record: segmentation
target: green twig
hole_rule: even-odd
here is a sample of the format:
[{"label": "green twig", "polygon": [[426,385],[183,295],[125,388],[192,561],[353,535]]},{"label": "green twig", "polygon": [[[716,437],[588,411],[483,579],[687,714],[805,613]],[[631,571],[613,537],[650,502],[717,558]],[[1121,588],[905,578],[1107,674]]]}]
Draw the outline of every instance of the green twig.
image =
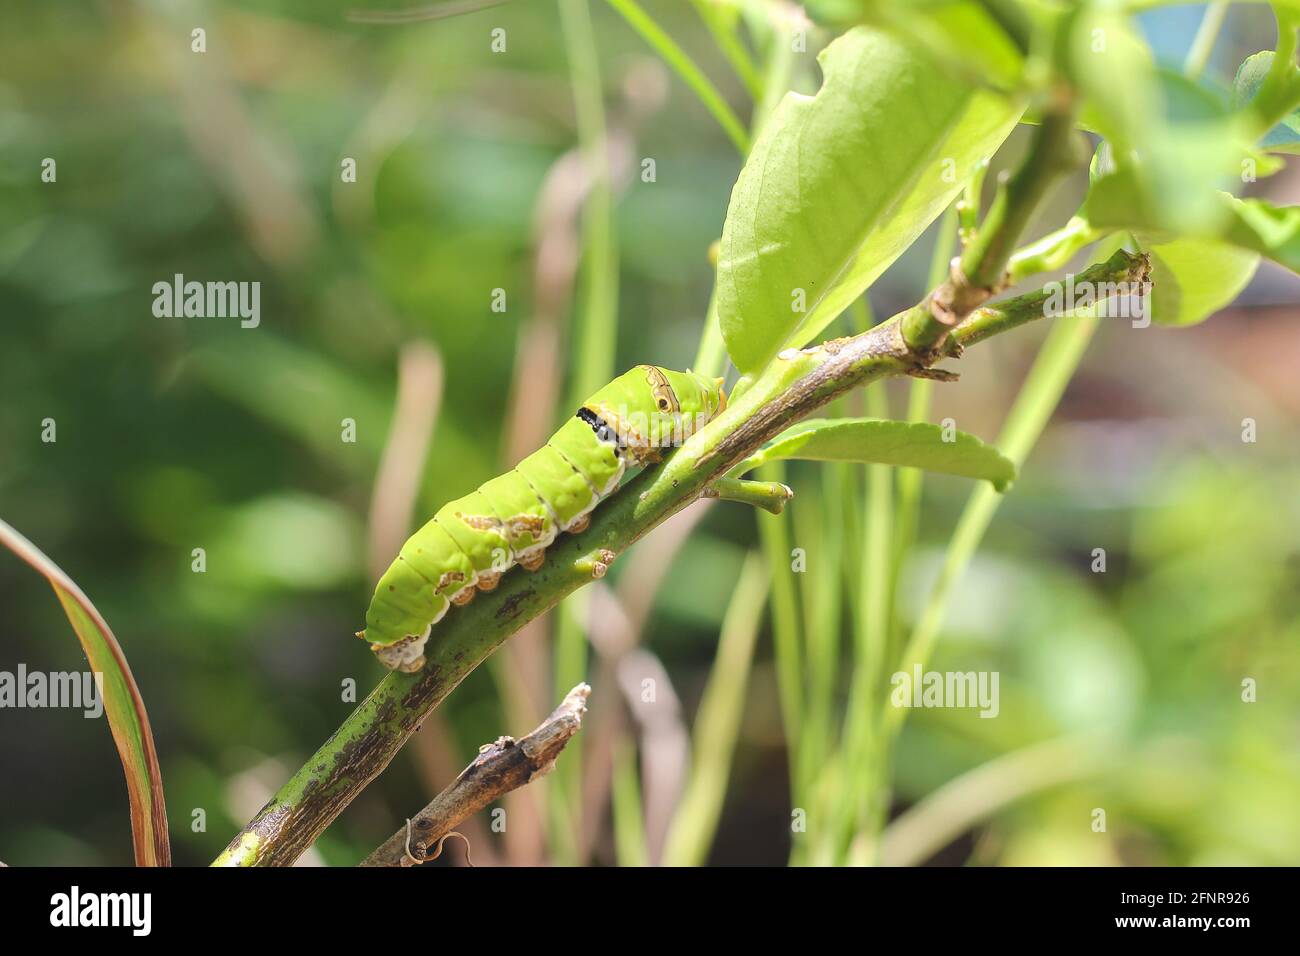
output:
[{"label": "green twig", "polygon": [[1297,42],[1297,29],[1300,25],[1300,13],[1275,4],[1273,8],[1277,24],[1278,36],[1277,46],[1266,75],[1248,108],[1254,117],[1255,133],[1257,137],[1265,134],[1300,106],[1300,69],[1296,65]]},{"label": "green twig", "polygon": [[[1050,417],[1075,370],[1100,321],[1095,315],[1081,315],[1055,324],[1015,403],[997,443],[999,448],[1020,468]],[[964,573],[1004,496],[987,484],[982,484],[973,491],[953,533],[939,576],[898,666],[899,671],[910,673],[918,666],[924,669],[946,616],[953,589]],[[885,724],[893,737],[907,715],[906,707],[886,707]],[[1002,331],[1013,326],[1005,325],[997,329]]]},{"label": "green twig", "polygon": [[696,716],[690,779],[674,816],[665,844],[663,862],[670,866],[698,866],[705,862],[721,814],[737,740],[769,576],[758,554],[749,554],[724,617],[715,661]]},{"label": "green twig", "polygon": [[[594,512],[588,530],[556,539],[539,571],[507,573],[497,588],[449,614],[438,626],[438,639],[428,647],[426,668],[415,674],[390,673],[237,836],[216,862],[224,866],[290,865],[386,765],[428,714],[507,637],[584,585],[604,575],[610,564],[646,533],[699,498],[707,486],[791,424],[851,390],[884,377],[917,373],[939,357],[910,349],[900,330],[902,313],[862,334],[780,357],[706,427],[698,431],[659,466],[644,470]],[[1063,387],[1062,371],[1072,371],[1097,319],[1064,320],[1025,390],[1034,400],[1008,424],[1003,449],[1013,460],[1021,461]],[[965,345],[1029,320],[1019,316],[1016,321],[986,321],[978,337],[959,327],[951,335],[955,344]],[[935,632],[941,619],[946,593],[926,625]],[[1127,256],[1134,272],[1147,269],[1145,256]],[[969,553],[978,537],[968,530],[959,543]],[[789,559],[788,541],[772,549]],[[795,722],[801,712],[797,705],[788,713]],[[763,528],[779,527],[780,521],[763,521]]]},{"label": "green twig", "polygon": [[[896,533],[890,591],[895,606],[891,615],[889,660],[894,659],[897,607],[897,594],[904,566],[918,531],[924,474],[920,468],[898,468],[897,484]],[[953,223],[962,221],[963,210],[978,209],[979,187],[968,187],[964,199],[948,209],[940,221],[929,267],[927,288],[933,289],[942,282],[946,274],[954,243]],[[934,381],[917,378],[910,383],[906,420],[913,422],[928,421]],[[982,168],[971,182],[984,178]]]},{"label": "green twig", "polygon": [[907,312],[901,328],[908,345],[918,351],[936,348],[962,319],[1008,285],[1007,266],[1024,230],[1052,187],[1082,160],[1081,141],[1074,127],[1072,100],[1063,92],[1061,106],[1046,114],[1041,125],[1035,128],[1028,155],[1013,177],[1001,183],[993,203],[974,236],[969,236],[959,262],[953,266],[950,276],[923,301]]},{"label": "green twig", "polygon": [[[580,289],[573,330],[576,358],[565,409],[572,409],[613,375],[618,331],[619,266],[608,130],[597,44],[587,0],[559,0],[559,10],[575,111],[577,135],[588,185],[582,209],[582,251]],[[536,795],[542,799],[547,842],[555,862],[562,865],[580,864],[576,822],[581,816],[582,757],[585,749],[581,742]],[[587,640],[584,626],[586,602],[581,594],[564,603],[556,617],[553,646],[553,674],[557,692],[587,677]]]},{"label": "green twig", "polygon": [[759,72],[748,50],[738,37],[731,24],[725,23],[718,17],[716,4],[709,0],[693,0],[693,5],[699,17],[708,29],[722,53],[744,85],[752,98],[756,100],[762,95],[762,81]]},{"label": "green twig", "polygon": [[757,481],[724,477],[718,479],[707,487],[702,496],[706,498],[716,498],[744,503],[763,509],[775,515],[781,514],[786,504],[793,496],[792,490],[784,483],[772,481]]},{"label": "green twig", "polygon": [[883,838],[880,855],[885,866],[909,866],[923,863],[975,824],[1025,796],[1053,787],[1095,777],[1112,764],[1115,758],[1105,741],[1094,736],[1079,736],[1052,739],[1006,754],[955,778],[909,808],[891,823]]},{"label": "green twig", "polygon": [[[759,519],[757,523],[761,550],[768,564],[771,581],[772,628],[777,681],[784,732],[789,743],[787,754],[791,779],[798,777],[798,756],[795,744],[800,738],[804,719],[804,664],[801,637],[802,612],[792,564],[791,521],[783,514],[775,519]],[[763,479],[784,485],[785,463],[779,461],[766,464],[759,471]]]},{"label": "green twig", "polygon": [[[1054,300],[1060,298],[1064,307],[1064,285],[1048,287],[977,309],[957,328],[943,348],[949,354],[959,354],[963,348],[1010,329],[1045,318],[1053,317]],[[1149,294],[1150,265],[1146,259],[1120,249],[1105,261],[1089,267],[1073,279],[1074,288],[1081,290],[1087,288],[1101,292],[1112,292],[1122,296]],[[1105,316],[1110,314],[1111,306],[1099,303],[1091,312]],[[1110,298],[1101,301],[1109,304]]]},{"label": "green twig", "polygon": [[710,299],[705,321],[705,327],[697,355],[691,368],[703,375],[712,377],[722,375],[726,368],[728,359],[717,313],[715,284],[714,292]]},{"label": "green twig", "polygon": [[723,128],[742,156],[747,155],[750,147],[748,135],[743,125],[714,85],[685,52],[634,0],[608,0],[608,2],[649,45],[653,48],[690,88]]},{"label": "green twig", "polygon": [[617,746],[613,759],[611,799],[616,862],[619,867],[643,867],[649,865],[649,859],[641,794],[641,786],[636,760],[636,751],[630,742],[624,741]]},{"label": "green twig", "polygon": [[582,263],[580,307],[577,313],[574,334],[578,354],[577,365],[566,408],[574,408],[611,376],[615,359],[619,288],[617,237],[614,221],[612,177],[610,172],[607,128],[596,42],[586,0],[560,0],[559,6],[574,100],[578,140],[589,185],[582,212]]},{"label": "green twig", "polygon": [[1208,61],[1227,14],[1229,3],[1224,0],[1217,0],[1207,6],[1196,34],[1184,62],[1183,73],[1188,79],[1195,80],[1200,77]]},{"label": "green twig", "polygon": [[1007,269],[1009,285],[1015,285],[1029,276],[1064,268],[1076,253],[1104,236],[1106,232],[1093,228],[1083,217],[1075,216],[1062,228],[1018,250],[1009,261]]},{"label": "green twig", "polygon": [[[979,163],[963,190],[962,198],[957,201],[954,207],[958,223],[958,233],[963,250],[977,233],[983,185],[990,162],[986,159]],[[943,271],[936,276],[932,260],[929,288],[934,289],[947,276],[947,255],[943,262]],[[936,243],[936,249],[942,247],[951,248],[951,243],[945,243],[941,241]],[[950,228],[945,218],[944,230]]]}]

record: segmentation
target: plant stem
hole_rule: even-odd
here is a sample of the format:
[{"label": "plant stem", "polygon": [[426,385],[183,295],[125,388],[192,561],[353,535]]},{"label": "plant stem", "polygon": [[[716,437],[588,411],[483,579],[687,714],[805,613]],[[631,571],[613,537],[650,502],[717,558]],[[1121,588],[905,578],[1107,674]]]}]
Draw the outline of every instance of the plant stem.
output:
[{"label": "plant stem", "polygon": [[769,577],[761,559],[752,551],[746,560],[723,621],[716,657],[696,715],[690,780],[673,819],[665,845],[663,863],[670,866],[697,866],[705,863],[722,810],[744,704]]},{"label": "plant stem", "polygon": [[614,755],[612,775],[613,783],[611,798],[616,862],[619,867],[643,867],[649,865],[649,861],[641,795],[641,785],[636,763],[636,750],[630,743],[625,742],[619,745]]},{"label": "plant stem", "polygon": [[586,0],[558,0],[574,102],[578,139],[589,183],[582,214],[583,249],[581,295],[574,336],[579,356],[566,408],[574,408],[609,378],[615,361],[618,301],[618,253],[613,211],[613,192],[609,164],[607,128],[602,90],[602,82],[589,9]]},{"label": "plant stem", "polygon": [[[794,56],[789,36],[788,18],[781,18],[781,24],[775,27],[763,73],[761,93],[757,96],[751,120],[752,137],[756,138],[763,124],[789,89]],[[717,287],[715,282],[710,298],[704,329],[693,369],[706,376],[721,376],[729,362],[717,312]],[[718,244],[714,243],[710,251],[710,261],[715,270]]]},{"label": "plant stem", "polygon": [[1257,134],[1263,135],[1300,105],[1300,72],[1296,64],[1297,40],[1296,31],[1300,21],[1300,13],[1274,6],[1278,35],[1277,45],[1269,70],[1250,106],[1257,118]]},{"label": "plant stem", "polygon": [[741,155],[746,156],[750,149],[749,137],[743,125],[713,84],[684,51],[634,0],[606,0],[649,45],[653,48],[690,88],[723,128]]},{"label": "plant stem", "polygon": [[[582,778],[584,749],[580,742],[562,765],[557,765],[547,780],[547,798],[544,803],[547,840],[554,863],[563,866],[580,865],[578,841],[582,811]],[[584,624],[587,612],[588,594],[579,591],[561,603],[554,616],[556,621],[552,659],[554,685],[557,693],[562,688],[586,680],[588,673],[588,641]]]},{"label": "plant stem", "polygon": [[978,290],[999,289],[1006,266],[1030,221],[1051,188],[1082,159],[1081,142],[1074,128],[1073,109],[1064,108],[1046,114],[1041,125],[1036,127],[1026,160],[998,193],[991,208],[961,258],[961,268],[968,284]]},{"label": "plant stem", "polygon": [[[816,862],[838,862],[854,831],[873,815],[880,790],[876,785],[876,763],[873,752],[880,710],[875,702],[888,641],[893,523],[892,469],[886,465],[866,466],[863,490],[853,494],[852,508],[861,495],[863,520],[851,533],[860,540],[860,560],[846,566],[853,639],[853,669],[841,741],[832,761],[837,784],[831,791],[834,799],[824,801],[819,810],[822,838],[818,841]],[[870,417],[885,419],[890,417],[886,392],[880,388],[866,391],[865,410]],[[872,319],[868,300],[862,299],[851,309],[854,329],[859,331],[870,327]]]},{"label": "plant stem", "polygon": [[[215,862],[233,866],[290,865],[382,770],[429,713],[506,638],[577,589],[603,575],[614,559],[659,524],[699,498],[707,486],[785,428],[850,390],[888,376],[904,375],[928,368],[939,356],[910,350],[900,330],[903,313],[863,333],[779,357],[714,419],[654,468],[645,469],[593,512],[589,527],[582,534],[561,536],[553,543],[541,568],[532,574],[515,571],[503,577],[497,589],[450,613],[438,626],[437,641],[430,642],[425,669],[415,674],[389,673],[325,743],[235,838]],[[1036,397],[1029,421],[1024,413],[1008,426],[1009,453],[1026,451],[1025,434],[1036,435],[1065,381],[1038,381],[1073,369],[1097,319],[1062,320],[1052,341],[1062,341],[1042,357],[1030,384]],[[952,332],[957,347],[1030,320],[1021,316],[1015,322],[986,322],[979,337],[967,337],[961,327]],[[1147,257],[1126,255],[1133,272],[1147,269]],[[786,717],[797,721],[801,712],[796,706]],[[778,519],[761,522],[763,529],[777,526]]]},{"label": "plant stem", "polygon": [[[1064,306],[1063,287],[1059,283],[1054,286],[1005,300],[973,311],[955,331],[943,348],[947,353],[956,354],[960,349],[1012,328],[1051,316],[1054,307],[1053,300],[1060,297]],[[1112,288],[1123,294],[1148,292],[1149,264],[1144,260],[1120,249],[1105,261],[1091,266],[1074,278],[1076,288]]]},{"label": "plant stem", "polygon": [[790,88],[795,59],[792,40],[794,27],[792,17],[780,16],[775,18],[772,35],[769,40],[761,93],[756,99],[754,112],[751,122],[752,135],[756,138],[766,122]]},{"label": "plant stem", "polygon": [[[856,781],[848,790],[855,795],[856,807],[845,814],[845,824],[859,828],[865,825],[880,795],[875,778],[875,763],[871,758],[871,745],[878,732],[879,693],[882,689],[891,614],[890,586],[892,579],[893,495],[891,466],[875,464],[867,466],[867,495],[865,533],[859,589],[863,597],[857,622],[858,646],[854,671],[857,682],[849,698],[849,733],[845,742]],[[883,388],[868,390],[868,413],[874,417],[888,418]]]},{"label": "plant stem", "polygon": [[362,862],[361,866],[380,867],[411,866],[432,858],[429,851],[441,845],[441,841],[465,819],[510,792],[549,772],[566,744],[579,732],[591,688],[583,682],[574,687],[563,699],[560,705],[533,731],[517,741],[509,737],[503,737],[482,749],[469,766],[431,802]]},{"label": "plant stem", "polygon": [[789,486],[779,482],[757,481],[724,477],[718,479],[706,488],[703,494],[704,498],[717,498],[745,503],[762,509],[774,515],[780,515],[793,494]]},{"label": "plant stem", "polygon": [[1229,5],[1225,0],[1217,0],[1207,5],[1195,37],[1184,62],[1183,73],[1188,79],[1197,80],[1207,64],[1227,13]]},{"label": "plant stem", "polygon": [[1104,236],[1106,232],[1093,228],[1083,217],[1075,216],[1064,227],[1018,250],[1008,262],[1008,284],[1013,285],[1032,275],[1053,271],[1064,267],[1077,252]]},{"label": "plant stem", "polygon": [[697,373],[711,377],[722,376],[728,361],[727,354],[719,323],[716,306],[716,286],[711,296],[705,321],[705,328],[697,355],[692,367]]},{"label": "plant stem", "polygon": [[1051,188],[1082,159],[1080,141],[1074,127],[1072,99],[1062,93],[1063,104],[1046,114],[1041,125],[1035,129],[1029,152],[1014,176],[1001,184],[991,208],[974,236],[969,236],[959,264],[955,265],[949,278],[932,292],[924,301],[907,312],[901,327],[908,346],[918,351],[936,348],[956,324],[1007,285],[1006,268],[1025,228]]},{"label": "plant stem", "polygon": [[820,494],[803,496],[792,507],[797,540],[818,560],[813,573],[800,575],[805,611],[807,697],[801,736],[794,744],[797,774],[791,781],[792,805],[807,808],[814,796],[816,781],[822,773],[836,738],[835,710],[842,627],[845,542],[855,540],[855,522],[846,513],[852,492],[851,464],[843,462],[827,462],[820,469]]},{"label": "plant stem", "polygon": [[[771,581],[769,599],[772,611],[772,626],[777,682],[791,780],[798,777],[797,742],[800,738],[804,714],[804,668],[802,644],[802,614],[792,564],[792,547],[789,516],[782,515],[771,519],[757,518],[760,546],[767,563]],[[758,473],[765,479],[784,486],[785,466],[784,462],[771,462],[761,467]]]},{"label": "plant stem", "polygon": [[[1100,321],[1094,314],[1075,318],[1055,324],[1019,394],[998,441],[999,449],[1019,467],[1024,461],[1050,417],[1084,353]],[[942,568],[917,626],[899,664],[899,671],[911,673],[916,666],[925,667],[945,618],[954,587],[965,571],[1004,496],[987,484],[982,484],[973,491],[953,533]],[[896,734],[907,714],[907,707],[885,707],[885,723],[891,737]]]},{"label": "plant stem", "polygon": [[720,50],[744,85],[752,98],[758,100],[762,90],[762,80],[749,52],[729,24],[723,23],[718,17],[715,4],[710,0],[693,0],[693,5],[699,17],[713,37]]},{"label": "plant stem", "polygon": [[911,807],[892,822],[884,835],[880,854],[882,864],[889,866],[908,866],[921,864],[976,823],[1025,796],[1059,785],[1087,779],[1101,773],[1115,759],[1103,742],[1091,735],[1053,739],[1003,755],[948,782]]},{"label": "plant stem", "polygon": [[[988,160],[984,160],[978,166],[964,188],[962,198],[949,208],[954,211],[957,218],[959,234],[963,249],[976,234],[982,198],[983,184],[987,174],[989,164]],[[934,289],[944,280],[948,271],[948,260],[951,255],[951,240],[944,244],[942,237],[936,242],[935,251],[936,255],[932,258],[927,288]],[[941,248],[946,250],[941,263],[941,269],[936,270],[937,253]],[[951,229],[946,214],[943,229]]]},{"label": "plant stem", "polygon": [[[921,469],[902,467],[897,470],[896,533],[890,589],[894,611],[891,615],[889,661],[895,658],[897,593],[907,558],[918,532],[924,473]],[[973,235],[973,219],[968,228],[964,223],[964,216],[973,210],[978,213],[979,189],[975,182],[982,182],[984,173],[981,169],[968,185],[964,198],[946,210],[939,223],[929,269],[927,288],[936,288],[945,278],[954,243],[954,223],[968,235]],[[913,379],[909,387],[907,421],[923,422],[928,420],[934,382],[924,379]]]}]

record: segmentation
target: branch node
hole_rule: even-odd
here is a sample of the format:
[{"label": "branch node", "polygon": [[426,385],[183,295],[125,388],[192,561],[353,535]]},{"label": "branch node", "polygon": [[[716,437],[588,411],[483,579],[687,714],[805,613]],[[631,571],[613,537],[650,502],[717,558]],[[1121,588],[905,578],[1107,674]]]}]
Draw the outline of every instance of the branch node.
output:
[{"label": "branch node", "polygon": [[905,374],[910,377],[947,383],[958,381],[960,374],[944,369],[919,366],[908,369]]},{"label": "branch node", "polygon": [[[531,733],[518,740],[504,736],[485,746],[465,770],[429,804],[362,862],[362,866],[409,866],[437,859],[448,836],[458,836],[466,842],[469,861],[469,839],[453,829],[460,822],[505,794],[522,786],[551,769],[562,749],[579,730],[591,689],[589,685],[582,683],[573,688],[551,715]],[[435,852],[425,856],[431,845]]]}]

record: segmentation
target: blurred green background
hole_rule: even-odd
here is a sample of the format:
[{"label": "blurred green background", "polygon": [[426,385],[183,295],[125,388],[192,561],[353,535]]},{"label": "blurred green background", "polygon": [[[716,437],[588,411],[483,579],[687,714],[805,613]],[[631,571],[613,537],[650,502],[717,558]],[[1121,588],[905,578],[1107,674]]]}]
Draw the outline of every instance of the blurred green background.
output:
[{"label": "blurred green background", "polygon": [[[402,478],[414,483],[413,521],[500,471],[562,419],[573,372],[578,181],[575,112],[565,40],[552,2],[517,2],[452,19],[400,25],[354,23],[338,0],[186,3],[105,1],[5,5],[0,26],[0,514],[58,562],[89,594],[119,635],[147,704],[160,752],[176,862],[203,865],[352,710],[343,683],[365,693],[382,671],[356,639],[374,575],[405,536]],[[1023,754],[933,811],[940,849],[909,862],[1004,864],[1300,864],[1300,344],[1296,279],[1266,265],[1232,309],[1189,331],[1105,326],[958,592],[933,668],[1001,672],[1001,714],[989,721],[968,710],[925,710],[909,718],[896,758],[895,814],[999,755]],[[511,804],[507,833],[470,829],[476,862],[615,862],[608,792],[636,746],[652,859],[685,777],[685,744],[757,519],[739,505],[714,505],[675,554],[655,592],[612,574],[643,651],[600,671],[601,642],[587,659],[595,722],[567,755],[571,786],[540,781]],[[619,290],[615,365],[688,366],[696,352],[712,279],[707,249],[718,236],[741,158],[705,110],[604,3],[591,6],[613,155]],[[0,859],[11,865],[127,863],[131,858],[125,787],[106,725],[71,710],[0,710]],[[498,734],[523,735],[567,690],[551,672],[554,615],[473,674],[304,861],[350,865],[378,844]],[[769,634],[761,631],[710,863],[782,863],[792,855],[789,786]],[[76,670],[80,651],[48,587],[14,557],[0,553],[0,669]],[[962,360],[962,383],[937,389],[933,415],[992,441],[1044,330],[1031,328],[989,342]],[[189,279],[261,282],[261,327],[241,330],[236,319],[155,319],[151,286],[178,273]],[[929,478],[919,554],[904,583],[903,619],[919,607],[969,485]],[[747,116],[742,88],[688,4],[644,4]],[[1234,5],[1206,78],[1226,87],[1236,62],[1273,42],[1266,8]],[[441,394],[426,462],[409,441],[388,452],[403,354],[413,394]],[[870,292],[877,314],[888,315],[923,293],[934,228]],[[1141,25],[1160,58],[1179,64],[1201,15],[1195,4],[1147,13]],[[1103,735],[1108,757],[1097,773],[1034,744],[1064,735]],[[818,469],[793,467],[795,540],[823,514]],[[399,531],[376,519],[372,498],[383,458],[394,479]],[[668,704],[647,721],[620,697],[650,673]],[[1256,187],[1279,203],[1300,201],[1300,174],[1292,167]],[[1067,185],[1042,229],[1065,221],[1085,183]],[[816,31],[795,85],[816,89]],[[190,29],[206,29],[207,53],[190,53]],[[44,157],[57,159],[57,183],[39,181]],[[1107,808],[1107,833],[1090,829],[1092,808]],[[1093,548],[1106,549],[1107,573],[1091,573]],[[206,549],[207,572],[191,572],[192,548]],[[357,182],[340,181],[343,158],[357,160]],[[1245,417],[1258,421],[1258,442],[1240,440]],[[40,441],[43,419],[57,421],[57,443]],[[1243,679],[1258,682],[1258,702],[1242,703]],[[356,420],[356,443],[340,440],[342,419]],[[596,631],[614,612],[593,598]],[[505,289],[507,311],[491,311],[492,289]],[[489,48],[496,27],[506,30],[506,52]],[[636,552],[677,533],[665,527]]]}]

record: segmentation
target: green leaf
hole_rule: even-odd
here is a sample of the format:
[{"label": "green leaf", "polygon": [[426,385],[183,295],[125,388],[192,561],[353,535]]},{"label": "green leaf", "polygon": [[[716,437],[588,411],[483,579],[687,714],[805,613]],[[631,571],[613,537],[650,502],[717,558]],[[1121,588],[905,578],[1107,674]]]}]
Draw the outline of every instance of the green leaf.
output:
[{"label": "green leaf", "polygon": [[1124,204],[1138,207],[1147,219],[1179,232],[1212,227],[1220,213],[1215,196],[1239,170],[1242,159],[1249,155],[1252,138],[1244,135],[1247,124],[1211,92],[1177,74],[1157,68],[1149,48],[1119,11],[1104,5],[1081,5],[1070,16],[1066,44],[1068,73],[1083,95],[1083,125],[1100,132],[1110,145],[1117,174],[1124,176]]},{"label": "green leaf", "polygon": [[1239,200],[1224,193],[1222,198],[1232,213],[1223,234],[1224,239],[1241,248],[1255,251],[1294,272],[1300,273],[1300,206],[1277,207],[1262,199]]},{"label": "green leaf", "polygon": [[124,653],[105,620],[75,582],[31,542],[5,522],[0,519],[0,542],[49,581],[83,649],[92,672],[101,676],[99,692],[126,777],[136,864],[142,866],[170,866],[170,850],[160,768],[146,710]]},{"label": "green leaf", "polygon": [[1260,259],[1258,254],[1220,241],[1194,238],[1182,238],[1148,247],[1152,264],[1152,320],[1158,324],[1180,326],[1199,323],[1232,302],[1254,275]]},{"label": "green leaf", "polygon": [[[1242,200],[1222,191],[1215,193],[1216,215],[1214,223],[1181,234],[1146,203],[1128,169],[1101,176],[1093,183],[1083,209],[1083,216],[1093,228],[1111,230],[1127,230],[1142,234],[1146,242],[1156,246],[1171,243],[1175,238],[1216,241],[1257,253],[1296,273],[1300,273],[1300,206],[1279,207],[1259,198]],[[1236,271],[1244,267],[1239,262]]]},{"label": "green leaf", "polygon": [[[902,5],[894,0],[849,0],[853,18],[841,24],[847,26],[866,21],[918,46],[931,56],[936,67],[975,83],[1005,90],[1015,89],[1023,83],[1025,58],[1006,26],[1029,33],[1032,28],[1027,16],[1023,20],[1020,11],[1012,11],[1010,20],[999,20],[981,0],[916,0]],[[817,6],[806,7],[814,18],[818,17]]]},{"label": "green leaf", "polygon": [[[1117,163],[1104,143],[1093,162],[1091,185],[1081,213],[1094,228],[1189,234],[1211,237],[1219,235],[1232,219],[1232,211],[1224,205],[1225,193],[1219,183],[1230,164],[1252,159],[1256,175],[1266,176],[1278,171],[1277,159],[1245,148],[1235,149],[1231,160],[1223,153],[1209,166],[1198,171],[1185,168],[1180,172],[1168,163],[1157,176],[1153,166],[1131,162]],[[1196,150],[1195,137],[1188,137],[1186,129],[1171,133],[1167,142],[1189,153]],[[1197,207],[1194,216],[1176,208],[1180,195],[1188,205]],[[1170,188],[1169,183],[1181,184],[1178,189]],[[1232,135],[1221,130],[1223,138]]]},{"label": "green leaf", "polygon": [[792,426],[738,466],[732,474],[741,474],[769,461],[783,459],[856,462],[914,467],[929,471],[991,481],[1000,492],[1016,477],[1016,466],[996,448],[967,433],[956,431],[948,442],[941,427],[928,423],[861,418],[857,419],[809,419]]},{"label": "green leaf", "polygon": [[[1240,109],[1254,100],[1271,68],[1274,55],[1274,51],[1263,51],[1246,58],[1238,69],[1234,81],[1233,90],[1234,104]],[[1287,115],[1260,138],[1259,145],[1268,151],[1292,154],[1300,154],[1300,109]]]},{"label": "green leaf", "polygon": [[857,298],[919,235],[955,197],[978,164],[993,153],[1012,129],[1021,110],[1003,97],[954,79],[903,42],[866,28],[856,28],[833,42],[819,57],[826,80],[816,97],[788,94],[766,124],[733,190],[720,248],[717,297],[719,317],[728,352],[742,373],[756,373],[786,345],[800,346],[814,339],[842,310]]},{"label": "green leaf", "polygon": [[1085,126],[1100,133],[1121,153],[1134,149],[1147,139],[1147,132],[1152,119],[1163,114],[1158,78],[1151,50],[1131,28],[1127,18],[1121,12],[1097,5],[1080,4],[1070,13],[1063,28],[1063,66],[1084,99],[1080,117]]}]

